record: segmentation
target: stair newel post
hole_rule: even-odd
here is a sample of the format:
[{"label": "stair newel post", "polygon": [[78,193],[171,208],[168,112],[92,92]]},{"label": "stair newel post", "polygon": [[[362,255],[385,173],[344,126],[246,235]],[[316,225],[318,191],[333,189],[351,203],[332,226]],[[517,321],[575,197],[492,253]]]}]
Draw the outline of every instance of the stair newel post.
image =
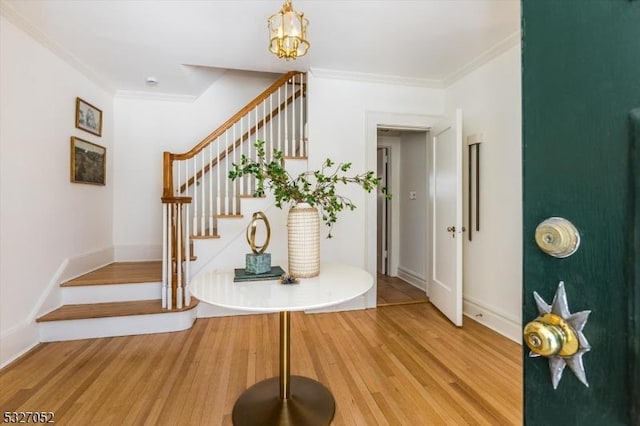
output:
[{"label": "stair newel post", "polygon": [[177,210],[176,240],[176,269],[177,273],[176,294],[176,308],[182,308],[182,243],[182,207],[179,203]]},{"label": "stair newel post", "polygon": [[163,197],[162,202],[164,206],[163,227],[163,285],[162,289],[163,307],[170,310],[175,307],[181,309],[189,297],[185,295],[185,288],[190,276],[189,263],[191,256],[191,248],[189,244],[190,227],[189,218],[189,206],[192,197]]}]

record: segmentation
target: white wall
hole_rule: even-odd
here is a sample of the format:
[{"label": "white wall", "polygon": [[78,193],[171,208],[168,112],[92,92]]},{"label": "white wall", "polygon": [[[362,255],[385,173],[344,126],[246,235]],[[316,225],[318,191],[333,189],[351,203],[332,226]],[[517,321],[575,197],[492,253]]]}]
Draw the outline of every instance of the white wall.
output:
[{"label": "white wall", "polygon": [[[39,309],[45,310],[56,306],[56,292],[48,301],[43,299],[48,289],[56,286],[58,279],[70,274],[69,269],[78,257],[93,257],[97,262],[108,261],[111,256],[112,208],[114,183],[113,164],[113,97],[16,27],[2,15],[0,22],[0,226],[0,365],[36,343],[38,338],[34,321]],[[100,186],[70,183],[70,136],[75,136],[107,147],[107,186]],[[103,136],[98,137],[75,128],[75,103],[76,95],[103,110]]]},{"label": "white wall", "polygon": [[[427,203],[427,132],[416,133],[412,132],[402,132],[400,139],[400,184],[401,192],[395,195],[399,198],[400,205],[399,220],[400,233],[399,276],[404,279],[426,290],[426,265],[428,257],[426,249]],[[410,190],[416,193],[416,199],[410,199]]]},{"label": "white wall", "polygon": [[465,135],[483,133],[485,141],[481,145],[481,207],[480,232],[474,232],[472,243],[465,236],[464,289],[464,309],[466,314],[473,317],[517,341],[521,341],[522,233],[521,156],[521,98],[520,47],[518,44],[448,87],[446,92],[447,110],[451,113],[458,107],[463,109],[463,126]]},{"label": "white wall", "polygon": [[276,79],[273,75],[244,72],[227,72],[194,102],[190,103],[149,99],[135,99],[116,97],[115,104],[116,135],[117,145],[115,152],[115,172],[114,223],[113,236],[116,260],[157,259],[161,258],[162,214],[160,198],[162,194],[162,151],[181,153],[189,150],[264,90]]},{"label": "white wall", "polygon": [[[422,115],[440,115],[444,106],[444,92],[439,89],[434,89],[316,77],[312,72],[309,78],[308,110],[309,116],[309,167],[315,169],[328,157],[338,161],[353,163],[352,171],[360,173],[368,169],[376,170],[376,142],[375,123],[371,134],[366,117],[378,114],[396,117]],[[375,193],[367,194],[357,187],[346,187],[342,193],[350,197],[357,207],[356,211],[347,211],[340,214],[333,231],[334,239],[321,239],[321,255],[324,260],[339,261],[366,268],[375,274],[375,239],[376,231],[375,210],[376,202]],[[367,208],[371,210],[372,216],[367,214]]]}]

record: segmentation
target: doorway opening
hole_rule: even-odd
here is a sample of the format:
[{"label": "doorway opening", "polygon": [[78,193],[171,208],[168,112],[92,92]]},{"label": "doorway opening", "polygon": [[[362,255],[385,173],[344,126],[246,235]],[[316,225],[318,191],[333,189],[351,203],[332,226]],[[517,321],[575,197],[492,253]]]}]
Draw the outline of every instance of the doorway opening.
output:
[{"label": "doorway opening", "polygon": [[427,252],[428,170],[427,161],[428,131],[424,129],[377,127],[377,173],[381,181],[381,186],[387,187],[392,196],[392,200],[388,200],[380,190],[377,195],[376,269],[377,275],[377,295],[376,306],[383,306],[427,302],[427,277],[429,253]]}]

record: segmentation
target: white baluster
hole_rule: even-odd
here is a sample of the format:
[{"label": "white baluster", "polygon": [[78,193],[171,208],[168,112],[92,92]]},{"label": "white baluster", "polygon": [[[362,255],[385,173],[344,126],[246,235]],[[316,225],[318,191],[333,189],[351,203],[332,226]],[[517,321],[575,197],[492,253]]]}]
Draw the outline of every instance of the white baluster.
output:
[{"label": "white baluster", "polygon": [[289,147],[288,116],[287,112],[288,108],[288,89],[289,81],[286,81],[284,88],[284,100],[285,98],[284,105],[285,105],[284,110],[284,155],[287,156],[289,155]]},{"label": "white baluster", "polygon": [[270,94],[269,97],[270,106],[269,107],[269,117],[270,115],[269,130],[270,134],[269,143],[270,148],[267,152],[267,156],[269,160],[270,161],[272,157],[273,143],[273,131],[274,127],[273,114],[273,94]]},{"label": "white baluster", "polygon": [[[206,188],[204,177],[203,175],[200,179],[201,193],[201,214],[200,212],[201,219],[200,230],[202,236],[206,235],[205,225],[206,223]],[[202,152],[198,155],[201,159],[201,166],[200,171],[204,174],[205,164],[205,158],[204,151],[200,151]],[[194,186],[196,183],[194,181]]]},{"label": "white baluster", "polygon": [[292,78],[292,109],[292,139],[293,137],[292,146],[292,155],[297,157],[299,148],[298,142],[296,142],[296,120],[297,120],[295,104],[296,100],[296,91],[297,93],[296,84],[296,78],[295,74]]},{"label": "white baluster", "polygon": [[182,233],[183,229],[182,224],[182,204],[178,204],[177,213],[176,241],[177,249],[176,259],[177,275],[176,305],[177,309],[182,309]]},{"label": "white baluster", "polygon": [[[259,122],[258,109],[258,105],[256,105],[254,110],[255,112],[255,127],[254,138],[252,142],[251,143],[253,155],[252,159],[255,161],[256,159],[256,155],[255,142],[258,138],[258,128]],[[255,192],[256,186],[256,180],[255,176],[252,176],[252,178],[253,184],[251,193],[253,194]]]},{"label": "white baluster", "polygon": [[[238,182],[239,181],[233,181],[233,191],[234,199],[239,195]],[[236,124],[238,123],[233,123],[233,127],[231,130],[232,137],[233,141],[233,145],[235,148],[236,140]],[[239,156],[238,151],[241,147],[237,147],[237,148],[233,150],[233,162],[237,164],[238,164],[238,158]],[[233,211],[236,212],[235,207],[234,205]]]},{"label": "white baluster", "polygon": [[[213,182],[213,178],[214,172],[212,168],[213,166],[213,145],[209,143],[209,159],[208,163],[209,167],[209,189],[208,193],[209,199],[209,204],[208,227],[208,235],[212,235],[213,225],[213,220],[215,212],[213,203],[214,197],[213,190],[214,192]],[[219,211],[220,207],[218,201],[217,210]],[[218,186],[218,193],[219,191],[219,184]]]},{"label": "white baluster", "polygon": [[301,150],[301,155],[307,157],[307,150],[305,134],[305,130],[304,109],[306,105],[304,94],[306,82],[306,74],[301,74],[300,77],[301,84],[300,93],[300,137],[302,149]]},{"label": "white baluster", "polygon": [[163,206],[163,222],[162,251],[163,249],[162,258],[162,308],[165,309],[167,308],[167,267],[171,260],[167,258],[167,242],[168,210],[168,204],[164,203]]},{"label": "white baluster", "polygon": [[170,214],[169,216],[168,239],[167,270],[168,279],[167,294],[167,309],[172,309],[172,302],[173,268],[173,252],[172,247],[173,227],[175,219],[175,203],[169,204],[169,210]]},{"label": "white baluster", "polygon": [[[197,183],[195,177],[197,173],[197,165],[196,156],[194,156],[191,161],[193,162],[193,175],[194,179],[192,187],[193,201],[194,208],[193,215],[193,231],[194,235],[202,235],[198,230],[198,208],[199,202],[198,204],[197,189]],[[185,183],[188,184],[188,178]]]},{"label": "white baluster", "polygon": [[[226,204],[222,206],[221,197],[221,170],[220,157],[221,153],[220,148],[222,142],[220,137],[216,141],[216,160],[217,158],[216,166],[217,170],[216,194],[217,214],[223,214],[224,211],[226,211]],[[209,235],[213,235],[213,225],[211,231]]]},{"label": "white baluster", "polygon": [[[228,182],[232,187],[233,198],[232,199],[233,203],[232,212],[234,213],[238,211],[238,202],[239,204],[237,189],[236,191],[237,186],[237,182]],[[232,130],[232,137],[233,143],[235,148],[236,136],[236,123],[234,123]],[[237,157],[237,153],[238,149],[235,149],[233,151],[233,163],[237,164],[238,162]]]},{"label": "white baluster", "polygon": [[278,150],[283,151],[284,149],[282,142],[281,133],[281,113],[280,115],[281,109],[281,87],[279,87],[278,90],[278,104],[277,102],[278,111],[277,120],[278,118],[277,131],[277,138]]},{"label": "white baluster", "polygon": [[[242,137],[243,139],[243,120],[241,117],[240,122],[240,151],[241,157],[242,157],[244,150]],[[246,181],[245,177],[241,177],[241,185],[240,192],[242,195],[246,194],[245,189],[245,181]]]},{"label": "white baluster", "polygon": [[[185,222],[185,239],[186,243],[185,248],[185,275],[184,284],[185,306],[189,306],[191,302],[191,297],[189,288],[190,278],[191,247],[190,231],[189,226],[189,221],[188,218]],[[185,215],[187,219],[189,216],[189,204],[185,204]]]},{"label": "white baluster", "polygon": [[231,146],[229,143],[229,132],[225,130],[225,150],[224,165],[225,175],[221,177],[222,164],[220,161],[220,154],[218,157],[219,160],[218,165],[218,177],[219,183],[222,178],[224,178],[224,184],[225,194],[224,201],[225,211],[227,211],[231,214],[235,214],[235,210],[229,211],[229,205],[230,187],[230,179],[228,179],[229,161],[230,154],[228,149],[232,148],[235,143],[232,139]]}]

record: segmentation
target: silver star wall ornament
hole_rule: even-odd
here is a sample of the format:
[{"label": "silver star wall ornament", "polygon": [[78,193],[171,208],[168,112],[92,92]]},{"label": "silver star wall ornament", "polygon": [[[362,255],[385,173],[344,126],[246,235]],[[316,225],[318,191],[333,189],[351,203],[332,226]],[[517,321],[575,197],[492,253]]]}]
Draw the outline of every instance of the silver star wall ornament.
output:
[{"label": "silver star wall ornament", "polygon": [[[563,280],[559,284],[551,305],[548,305],[537,292],[534,292],[534,296],[540,317],[536,321],[543,320],[543,322],[549,324],[545,319],[549,320],[553,327],[564,328],[564,334],[568,334],[575,333],[570,338],[574,336],[577,340],[577,351],[570,351],[571,355],[563,355],[561,350],[557,355],[548,356],[553,388],[557,389],[558,384],[561,379],[565,366],[568,365],[571,370],[575,375],[585,386],[589,386],[587,380],[582,357],[587,352],[591,349],[590,345],[582,331],[586,323],[591,312],[587,310],[571,314],[569,310],[566,293]],[[537,357],[542,356],[532,350],[529,354],[530,357]]]}]

